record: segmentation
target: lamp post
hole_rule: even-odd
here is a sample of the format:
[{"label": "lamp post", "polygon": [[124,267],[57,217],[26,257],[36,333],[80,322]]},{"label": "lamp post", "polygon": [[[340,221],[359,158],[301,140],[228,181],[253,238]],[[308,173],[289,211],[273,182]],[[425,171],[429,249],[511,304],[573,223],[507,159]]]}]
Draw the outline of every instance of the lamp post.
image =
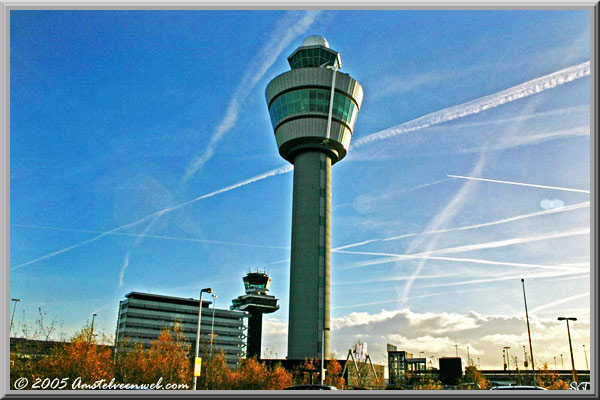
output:
[{"label": "lamp post", "polygon": [[198,319],[196,339],[195,354],[195,363],[193,383],[193,390],[196,390],[197,386],[197,378],[200,374],[200,370],[196,371],[196,364],[199,363],[199,359],[200,333],[201,323],[202,301],[202,297],[203,293],[211,293],[213,292],[212,288],[203,288],[200,292]]},{"label": "lamp post", "polygon": [[569,321],[576,321],[577,319],[578,318],[570,317],[558,317],[559,322],[560,321],[566,321],[568,334],[570,352],[572,367],[572,372],[573,382],[577,382],[577,373],[574,364],[574,360],[572,346],[570,334]]},{"label": "lamp post", "polygon": [[211,326],[210,345],[210,354],[212,358],[213,349],[214,333],[214,322],[215,312],[216,300],[218,297],[217,295],[213,294],[212,293],[213,301],[213,306],[212,321]]},{"label": "lamp post", "polygon": [[90,332],[88,340],[90,343],[93,336],[94,325],[95,317],[98,315],[95,313],[93,313],[91,324]]},{"label": "lamp post", "polygon": [[324,385],[325,379],[325,370],[326,372],[325,365],[325,330],[329,331],[330,329],[329,327],[325,328],[325,326],[322,331],[322,340],[321,359],[322,357],[321,364],[321,385]]},{"label": "lamp post", "polygon": [[557,370],[556,358],[554,355],[553,359],[554,357],[554,362],[555,370]]},{"label": "lamp post", "polygon": [[560,354],[561,360],[562,371],[563,369],[564,371],[564,363],[563,354]]},{"label": "lamp post", "polygon": [[524,279],[521,279],[521,280],[523,291],[525,308],[527,325],[528,336],[529,340],[530,354],[531,359],[532,375],[532,383],[535,387],[535,371],[533,354],[531,336],[528,315],[527,305],[525,292]]},{"label": "lamp post", "polygon": [[584,354],[586,365],[586,369],[589,370],[589,366],[587,357],[586,348],[585,350],[585,345],[582,345],[584,350]]},{"label": "lamp post", "polygon": [[469,350],[469,346],[467,346],[467,366],[470,366],[470,361]]},{"label": "lamp post", "polygon": [[13,312],[12,313],[10,325],[10,330],[9,335],[11,334],[13,326],[13,322],[16,308],[17,304],[17,302],[21,301],[21,299],[13,298],[10,300],[14,302]]},{"label": "lamp post", "polygon": [[504,351],[505,349],[506,355],[506,362],[508,375],[510,376],[510,366],[509,351],[510,347],[508,346],[503,347]]}]

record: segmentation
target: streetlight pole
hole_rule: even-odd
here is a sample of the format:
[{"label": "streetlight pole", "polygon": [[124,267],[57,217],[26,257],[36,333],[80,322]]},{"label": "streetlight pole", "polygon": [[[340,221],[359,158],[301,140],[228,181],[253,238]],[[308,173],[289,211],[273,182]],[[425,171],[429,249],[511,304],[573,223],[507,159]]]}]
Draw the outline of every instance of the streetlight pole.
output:
[{"label": "streetlight pole", "polygon": [[563,369],[564,371],[564,363],[563,354],[560,354],[561,360],[562,371]]},{"label": "streetlight pole", "polygon": [[568,334],[570,352],[572,367],[572,372],[573,382],[577,382],[577,373],[574,364],[574,360],[572,347],[571,338],[570,334],[569,321],[577,321],[577,318],[571,317],[558,317],[559,322],[560,321],[566,321]]},{"label": "streetlight pole", "polygon": [[322,358],[321,363],[321,385],[324,385],[325,379],[325,370],[326,372],[325,365],[325,332],[326,330],[330,331],[330,328],[326,328],[324,327],[322,331],[322,345],[321,354]]},{"label": "streetlight pole", "polygon": [[196,338],[195,353],[194,373],[193,384],[193,390],[196,390],[197,386],[197,377],[200,376],[200,369],[195,365],[201,365],[199,360],[200,334],[201,323],[202,301],[202,293],[211,293],[213,292],[212,288],[203,288],[200,292],[198,319]]},{"label": "streetlight pole", "polygon": [[526,299],[525,288],[524,283],[524,279],[521,279],[522,286],[523,290],[525,308],[526,314],[527,328],[529,341],[530,353],[531,360],[532,374],[532,378],[533,384],[535,387],[535,371],[533,354],[531,337],[529,321],[528,316],[527,304]]},{"label": "streetlight pole", "polygon": [[586,369],[589,370],[589,366],[588,362],[587,355],[585,347],[585,345],[583,345],[584,353],[585,360],[586,364]]},{"label": "streetlight pole", "polygon": [[509,351],[510,347],[509,346],[505,346],[504,349],[506,352],[506,358],[507,370],[509,377],[510,375],[510,366]]},{"label": "streetlight pole", "polygon": [[212,319],[211,328],[210,352],[211,358],[212,356],[213,351],[214,331],[214,322],[215,312],[216,300],[218,297],[218,296],[214,294],[212,295],[213,299],[213,308]]},{"label": "streetlight pole", "polygon": [[469,346],[467,346],[467,366],[470,366],[470,361],[469,350]]},{"label": "streetlight pole", "polygon": [[98,315],[95,313],[93,313],[91,324],[90,332],[88,340],[90,343],[93,336],[94,325],[95,317]]},{"label": "streetlight pole", "polygon": [[10,325],[10,330],[9,335],[12,333],[13,323],[15,313],[17,304],[17,302],[21,301],[22,300],[17,298],[13,298],[10,300],[14,302],[13,312],[12,313]]},{"label": "streetlight pole", "polygon": [[555,370],[557,370],[556,358],[554,355],[553,359],[554,357],[554,362]]}]

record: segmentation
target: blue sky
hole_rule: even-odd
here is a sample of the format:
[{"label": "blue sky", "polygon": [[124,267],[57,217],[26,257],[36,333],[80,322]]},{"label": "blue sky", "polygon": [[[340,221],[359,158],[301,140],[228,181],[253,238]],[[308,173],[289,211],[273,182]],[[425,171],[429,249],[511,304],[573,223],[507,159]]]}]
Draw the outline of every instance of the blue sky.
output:
[{"label": "blue sky", "polygon": [[[386,343],[437,357],[467,351],[485,367],[501,367],[501,347],[519,348],[527,343],[520,278],[525,277],[535,356],[552,364],[553,358],[569,352],[565,329],[555,318],[561,314],[578,317],[573,334],[577,367],[585,368],[582,345],[589,349],[590,261],[590,85],[590,16],[588,11],[10,11],[11,134],[10,145],[10,296],[21,298],[15,319],[18,330],[24,320],[34,321],[39,307],[69,335],[97,313],[97,326],[110,335],[115,330],[118,302],[131,290],[194,298],[201,287],[212,286],[218,295],[217,307],[227,307],[243,290],[242,277],[249,268],[267,269],[273,280],[271,293],[280,298],[281,310],[265,318],[264,352],[285,355],[291,225],[292,173],[277,151],[263,93],[268,80],[289,69],[286,58],[309,34],[322,34],[342,57],[343,69],[363,85],[365,94],[348,158],[333,167],[332,226],[332,349],[342,358],[357,339],[367,342],[373,358],[383,363]],[[454,178],[448,175],[496,180],[500,182]]]}]

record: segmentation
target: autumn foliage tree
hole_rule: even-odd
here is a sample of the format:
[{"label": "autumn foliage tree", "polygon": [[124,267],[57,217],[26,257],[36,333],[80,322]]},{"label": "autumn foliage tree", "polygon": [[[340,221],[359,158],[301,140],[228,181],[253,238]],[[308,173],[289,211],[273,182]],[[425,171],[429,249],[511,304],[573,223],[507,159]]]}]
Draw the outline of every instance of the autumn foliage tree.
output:
[{"label": "autumn foliage tree", "polygon": [[263,363],[259,362],[256,358],[242,359],[240,366],[232,372],[231,389],[238,390],[281,390],[292,385],[292,375],[279,365],[269,368]]},{"label": "autumn foliage tree", "polygon": [[231,387],[232,371],[227,367],[225,355],[221,350],[202,359],[201,375],[198,379],[197,386],[198,390],[229,390]]},{"label": "autumn foliage tree", "polygon": [[559,376],[555,371],[549,370],[547,363],[544,363],[543,368],[538,369],[536,373],[536,378],[538,385],[550,390],[564,390],[568,389],[568,383],[562,380]]},{"label": "autumn foliage tree", "polygon": [[77,378],[81,378],[81,382],[91,384],[96,381],[103,379],[110,380],[114,375],[114,365],[110,347],[98,346],[94,334],[93,336],[90,328],[86,327],[76,334],[69,343],[65,343],[55,348],[50,355],[39,360],[36,369],[42,379],[47,378],[70,378],[69,381],[72,382]]},{"label": "autumn foliage tree", "polygon": [[161,378],[164,383],[183,383],[190,384],[192,373],[189,357],[190,345],[187,341],[180,326],[176,323],[172,330],[162,330],[158,338],[151,342],[150,349],[144,349],[140,343],[129,346],[124,346],[118,350],[115,366],[115,370],[120,381],[126,383],[148,384],[158,382]]},{"label": "autumn foliage tree", "polygon": [[[467,383],[473,383],[477,385],[479,389],[486,389],[490,386],[488,381],[474,365],[470,365],[465,368],[465,373],[462,382]],[[475,389],[470,386],[469,387],[465,387],[465,389]]]},{"label": "autumn foliage tree", "polygon": [[340,364],[337,360],[334,359],[326,361],[326,369],[327,369],[325,377],[325,384],[333,386],[339,389],[344,389],[346,385],[345,380],[342,375],[343,370]]}]

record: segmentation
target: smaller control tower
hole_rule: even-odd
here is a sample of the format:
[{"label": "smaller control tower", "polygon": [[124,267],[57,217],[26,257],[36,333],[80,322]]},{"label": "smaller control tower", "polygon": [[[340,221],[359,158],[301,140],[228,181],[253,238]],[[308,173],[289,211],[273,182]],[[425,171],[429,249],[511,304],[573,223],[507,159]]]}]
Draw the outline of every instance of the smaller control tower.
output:
[{"label": "smaller control tower", "polygon": [[247,358],[255,356],[260,359],[262,329],[262,314],[267,313],[271,313],[279,309],[278,299],[271,295],[267,294],[272,279],[264,272],[255,271],[257,272],[249,272],[243,279],[246,294],[233,300],[232,310],[246,311],[249,312]]}]

